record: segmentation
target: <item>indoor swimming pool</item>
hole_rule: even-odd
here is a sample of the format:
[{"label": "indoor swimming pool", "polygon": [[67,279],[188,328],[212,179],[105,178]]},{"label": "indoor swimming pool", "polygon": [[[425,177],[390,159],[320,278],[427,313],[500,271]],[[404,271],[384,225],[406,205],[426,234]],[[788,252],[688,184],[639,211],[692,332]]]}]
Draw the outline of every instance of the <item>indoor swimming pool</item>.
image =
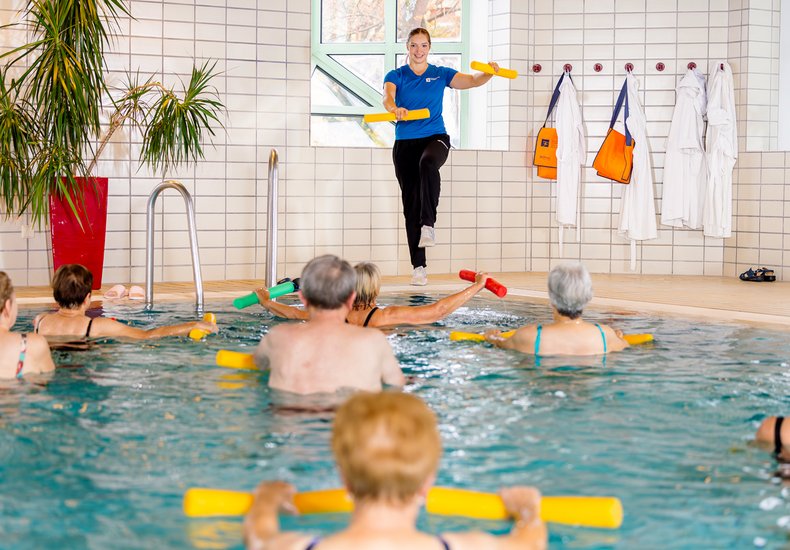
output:
[{"label": "indoor swimming pool", "polygon": [[[769,451],[750,444],[756,427],[766,414],[790,414],[790,342],[785,333],[733,324],[719,324],[592,310],[584,318],[635,333],[654,333],[655,341],[605,358],[534,358],[472,342],[450,342],[450,330],[476,332],[492,327],[511,329],[526,323],[551,319],[548,306],[479,296],[442,322],[426,327],[393,330],[387,335],[410,381],[406,390],[423,398],[438,414],[444,449],[437,485],[495,491],[503,485],[535,485],[546,495],[607,495],[621,498],[625,517],[621,529],[603,530],[549,524],[551,548],[663,548],[784,547],[790,539],[790,486],[772,477],[777,467]],[[62,367],[44,384],[5,382],[0,391],[0,529],[3,548],[241,548],[241,518],[188,519],[180,509],[184,490],[197,486],[251,491],[262,479],[286,479],[302,491],[339,486],[329,446],[332,412],[296,412],[278,406],[284,397],[269,391],[264,373],[217,368],[213,359],[219,349],[251,351],[275,320],[257,307],[239,312],[228,303],[208,303],[207,310],[216,312],[221,333],[199,343],[181,337],[143,343],[109,341],[85,351],[55,351],[56,363]],[[192,304],[164,304],[147,313],[140,306],[114,305],[103,313],[144,327],[195,318]],[[431,532],[476,528],[503,533],[508,523],[422,516],[419,526]],[[341,528],[347,517],[329,515],[283,519],[283,527],[321,534]],[[423,303],[435,297],[430,294],[384,295],[381,303]],[[16,330],[27,330],[38,309],[21,310]]]}]

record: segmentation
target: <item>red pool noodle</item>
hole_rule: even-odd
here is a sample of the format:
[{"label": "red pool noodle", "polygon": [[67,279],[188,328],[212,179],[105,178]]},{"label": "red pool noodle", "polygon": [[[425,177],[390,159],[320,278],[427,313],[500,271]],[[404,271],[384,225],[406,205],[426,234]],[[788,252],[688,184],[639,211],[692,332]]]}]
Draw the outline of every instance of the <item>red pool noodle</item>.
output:
[{"label": "red pool noodle", "polygon": [[[507,289],[504,285],[489,277],[486,281],[485,288],[495,294],[500,298],[504,297],[507,293]],[[474,282],[476,274],[474,271],[468,270],[462,270],[458,273],[460,278],[467,281]]]}]

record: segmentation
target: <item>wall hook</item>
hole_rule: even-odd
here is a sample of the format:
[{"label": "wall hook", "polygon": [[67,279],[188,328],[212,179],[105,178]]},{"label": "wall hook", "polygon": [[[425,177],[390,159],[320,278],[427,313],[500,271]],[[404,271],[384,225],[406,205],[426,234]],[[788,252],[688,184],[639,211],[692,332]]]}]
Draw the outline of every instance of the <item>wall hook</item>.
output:
[{"label": "wall hook", "polygon": [[566,72],[571,72],[573,67],[572,66],[571,64],[567,63],[563,66],[563,70]]},{"label": "wall hook", "polygon": [[542,69],[542,68],[541,64],[535,63],[537,64],[533,64],[532,69],[533,72],[536,73],[540,73]]},{"label": "wall hook", "polygon": [[634,67],[635,66],[631,63],[629,62],[625,64],[625,70],[629,73],[631,73],[633,71]]},{"label": "wall hook", "polygon": [[695,69],[697,66],[695,62],[692,61],[688,63],[687,66],[688,69],[691,70]]},{"label": "wall hook", "polygon": [[662,72],[664,71],[666,67],[664,63],[662,62],[658,62],[656,65],[656,69],[657,71]]},{"label": "wall hook", "polygon": [[600,63],[595,63],[594,67],[593,68],[595,72],[601,72],[603,68],[603,65]]}]

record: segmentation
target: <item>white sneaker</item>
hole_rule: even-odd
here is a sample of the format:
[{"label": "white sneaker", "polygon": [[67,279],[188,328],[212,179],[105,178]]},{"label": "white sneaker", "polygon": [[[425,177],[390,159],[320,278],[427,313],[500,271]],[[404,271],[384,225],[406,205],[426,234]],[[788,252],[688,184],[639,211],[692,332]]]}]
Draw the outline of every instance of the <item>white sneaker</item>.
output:
[{"label": "white sneaker", "polygon": [[411,285],[416,286],[423,286],[427,285],[427,271],[425,267],[421,266],[414,268],[411,283]]},{"label": "white sneaker", "polygon": [[421,236],[418,245],[419,248],[431,247],[435,246],[435,231],[434,227],[426,226],[424,224],[421,228]]}]

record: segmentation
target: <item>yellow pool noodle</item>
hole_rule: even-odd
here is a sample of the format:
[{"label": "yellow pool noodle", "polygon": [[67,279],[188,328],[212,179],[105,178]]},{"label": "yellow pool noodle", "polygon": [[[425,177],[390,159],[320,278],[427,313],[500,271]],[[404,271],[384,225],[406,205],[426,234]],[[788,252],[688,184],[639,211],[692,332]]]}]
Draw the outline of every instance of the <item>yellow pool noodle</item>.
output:
[{"label": "yellow pool noodle", "polygon": [[215,361],[218,366],[230,368],[254,370],[258,370],[252,354],[248,353],[237,352],[226,350],[219,350],[216,355]]},{"label": "yellow pool noodle", "polygon": [[[603,528],[617,528],[621,526],[623,513],[620,500],[616,497],[574,496],[544,496],[541,500],[541,518],[547,522]],[[503,520],[510,519],[499,495],[461,489],[435,487],[429,491],[426,501],[426,511],[431,514],[460,516],[477,519]],[[184,494],[183,505],[184,513],[190,517],[228,516],[247,514],[254,500],[251,493],[204,488],[191,488]],[[354,504],[343,489],[324,490],[297,493],[293,501],[301,514],[352,512]]]},{"label": "yellow pool noodle", "polygon": [[497,71],[494,71],[493,67],[487,63],[483,63],[478,61],[472,61],[470,65],[473,70],[477,70],[485,73],[510,79],[514,79],[518,76],[518,72],[516,70],[501,68]]},{"label": "yellow pool noodle", "polygon": [[[396,121],[396,117],[394,113],[387,112],[381,113],[367,114],[363,116],[363,120],[365,123],[388,122]],[[408,111],[407,115],[403,120],[409,121],[414,120],[425,119],[430,117],[430,113],[429,109],[425,108],[423,109],[417,109]]]},{"label": "yellow pool noodle", "polygon": [[654,339],[653,335],[645,333],[646,334],[624,334],[623,339],[627,341],[631,345],[637,345],[653,341]]},{"label": "yellow pool noodle", "polygon": [[[450,340],[455,341],[485,341],[484,334],[462,332],[458,331],[454,331],[450,333]],[[514,330],[501,333],[501,336],[508,338],[512,336],[515,332]]]},{"label": "yellow pool noodle", "polygon": [[[193,340],[198,341],[202,339],[207,336],[209,332],[198,328],[194,328],[189,332],[188,336]],[[207,322],[216,323],[216,317],[214,313],[206,313],[203,317],[203,321]]]},{"label": "yellow pool noodle", "polygon": [[[450,333],[450,340],[455,341],[485,341],[485,338],[483,334],[454,331]],[[636,345],[653,341],[654,339],[652,334],[626,334],[622,337],[631,345]],[[512,336],[515,331],[508,331],[501,333],[501,336],[508,338]]]}]

